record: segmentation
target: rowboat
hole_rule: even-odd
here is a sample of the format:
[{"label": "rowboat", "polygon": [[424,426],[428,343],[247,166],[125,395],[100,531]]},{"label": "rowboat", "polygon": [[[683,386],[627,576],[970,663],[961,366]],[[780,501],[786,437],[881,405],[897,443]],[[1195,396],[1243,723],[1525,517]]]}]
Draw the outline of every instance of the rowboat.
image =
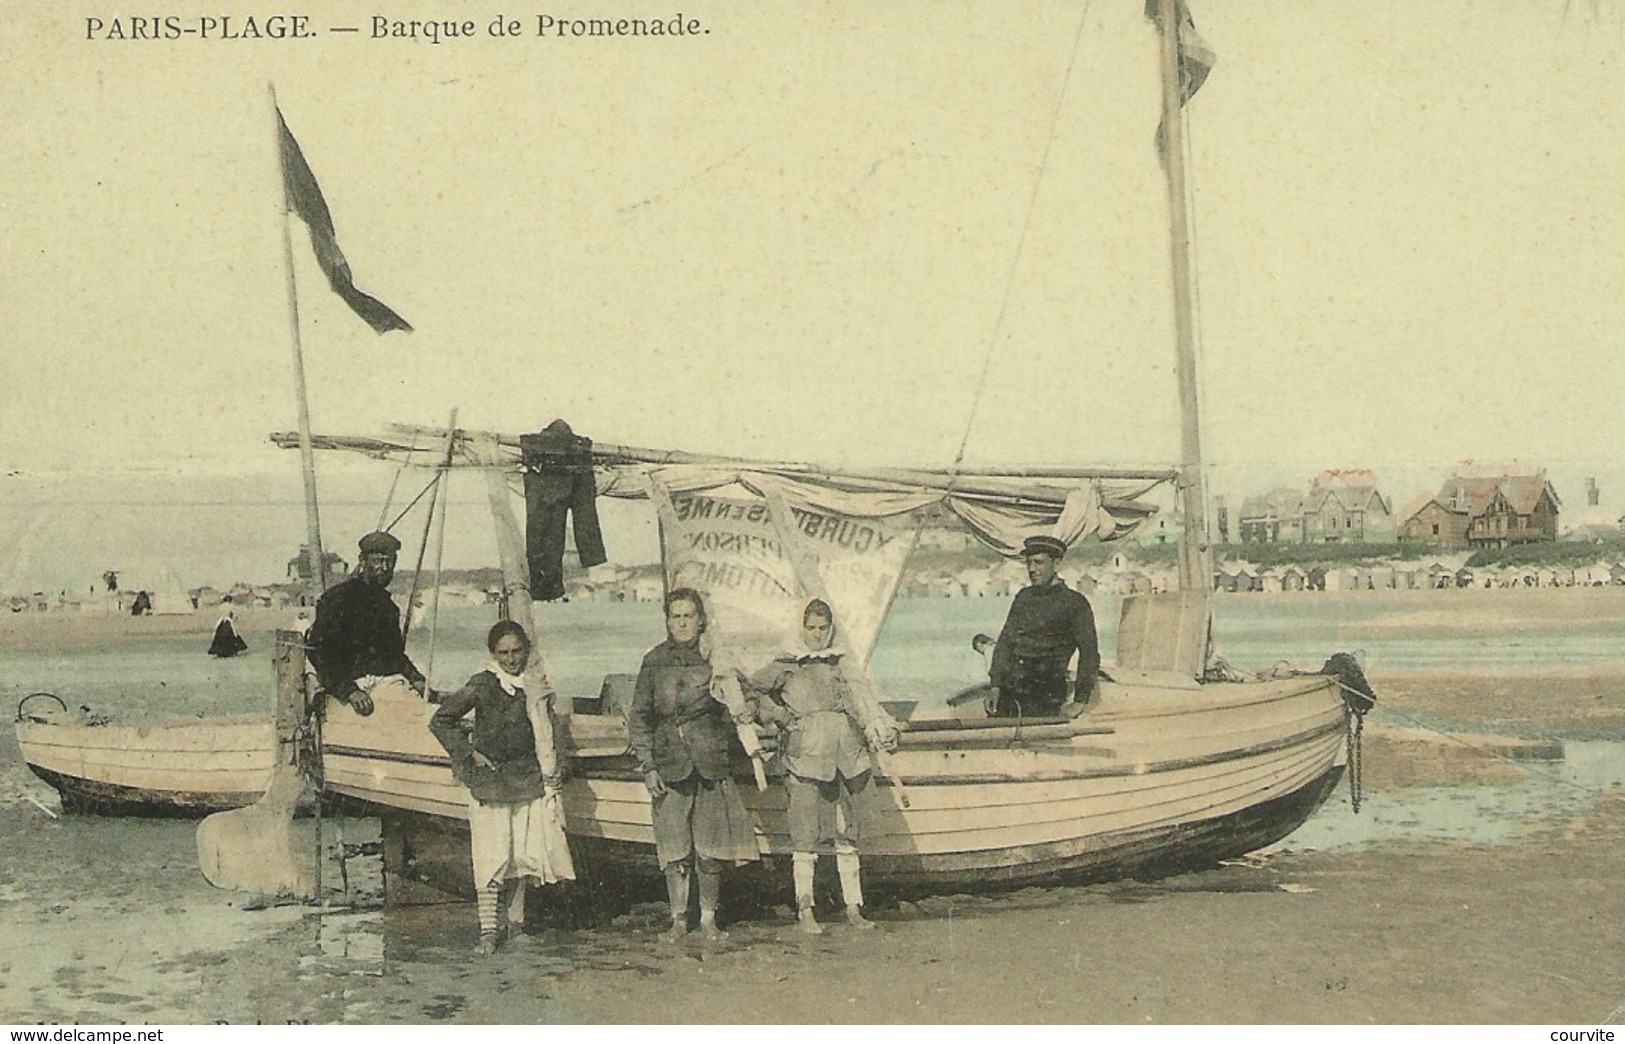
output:
[{"label": "rowboat", "polygon": [[26,696],[18,706],[15,728],[22,758],[34,774],[58,791],[65,811],[112,815],[155,816],[199,816],[251,804],[263,794],[271,775],[277,745],[270,715],[119,724],[69,712],[60,699],[45,692]]}]

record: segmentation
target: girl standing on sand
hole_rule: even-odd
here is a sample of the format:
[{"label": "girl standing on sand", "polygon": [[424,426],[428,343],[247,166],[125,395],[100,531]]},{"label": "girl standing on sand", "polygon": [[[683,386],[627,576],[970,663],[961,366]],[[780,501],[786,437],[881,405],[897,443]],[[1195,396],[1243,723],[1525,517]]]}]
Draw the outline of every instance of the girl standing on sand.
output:
[{"label": "girl standing on sand", "polygon": [[666,878],[672,921],[666,940],[680,940],[687,932],[690,871],[699,877],[700,930],[708,939],[724,936],[715,921],[722,865],[758,860],[759,853],[752,823],[730,776],[731,752],[739,743],[726,706],[712,696],[712,666],[700,643],[707,624],[704,605],[697,590],[676,587],[665,598],[667,639],[644,655],[628,717],[630,746],[639,763],[650,795],[657,856]]},{"label": "girl standing on sand", "polygon": [[899,729],[864,687],[853,685],[841,668],[841,653],[833,648],[835,633],[832,609],[816,597],[805,606],[797,633],[788,650],[749,679],[749,687],[765,698],[758,700],[757,719],[782,729],[795,897],[801,929],[814,935],[823,932],[813,913],[813,884],[816,855],[829,852],[835,857],[848,924],[862,929],[875,927],[864,915],[858,848],[863,807],[871,790],[871,752],[896,749]]},{"label": "girl standing on sand", "polygon": [[[551,723],[545,700],[527,698],[522,677],[531,655],[531,643],[522,626],[512,621],[500,621],[489,631],[487,645],[493,660],[437,708],[428,726],[453,760],[455,774],[470,791],[469,816],[480,935],[475,953],[492,955],[505,937],[522,933],[527,881],[532,878],[546,884],[575,878],[564,831]],[[462,719],[472,711],[475,717],[471,734],[462,728]],[[506,912],[506,930],[499,919]]]}]

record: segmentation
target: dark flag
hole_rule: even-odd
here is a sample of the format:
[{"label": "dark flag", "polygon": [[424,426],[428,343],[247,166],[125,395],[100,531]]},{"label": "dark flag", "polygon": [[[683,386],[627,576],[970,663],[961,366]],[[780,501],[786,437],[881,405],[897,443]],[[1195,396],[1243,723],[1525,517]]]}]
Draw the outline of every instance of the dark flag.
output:
[{"label": "dark flag", "polygon": [[395,330],[412,331],[411,325],[386,305],[356,287],[350,267],[338,244],[331,214],[316,180],[297,143],[278,108],[277,113],[280,131],[280,150],[287,209],[298,216],[308,227],[317,261],[334,291],[379,334]]},{"label": "dark flag", "polygon": [[[1180,84],[1180,106],[1186,104],[1202,86],[1216,61],[1216,54],[1197,33],[1191,14],[1184,0],[1173,0],[1173,6],[1178,22],[1178,32]],[[1146,0],[1145,16],[1161,28],[1159,14],[1160,0]],[[1156,137],[1159,155],[1166,153],[1165,131],[1160,121]]]}]

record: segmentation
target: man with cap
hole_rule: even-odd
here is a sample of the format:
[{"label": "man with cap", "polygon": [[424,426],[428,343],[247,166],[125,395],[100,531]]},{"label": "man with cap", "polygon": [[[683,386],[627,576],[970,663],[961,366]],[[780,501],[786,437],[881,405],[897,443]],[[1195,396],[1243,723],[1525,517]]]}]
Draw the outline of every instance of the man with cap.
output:
[{"label": "man with cap", "polygon": [[[1066,549],[1064,542],[1051,536],[1035,536],[1025,539],[1022,551],[1030,582],[1014,598],[993,653],[989,679],[996,694],[990,712],[999,717],[1060,715],[1064,703],[1086,704],[1094,689],[1100,663],[1097,634],[1091,606],[1084,594],[1070,589],[1057,575],[1057,566]],[[1078,657],[1076,680],[1069,693],[1067,667],[1075,651]]]},{"label": "man with cap", "polygon": [[398,609],[388,591],[401,542],[388,532],[373,532],[360,539],[357,570],[347,579],[326,591],[317,602],[315,616],[307,637],[308,656],[324,692],[347,705],[364,717],[373,713],[375,696],[387,690],[425,695],[426,679],[406,654]]}]

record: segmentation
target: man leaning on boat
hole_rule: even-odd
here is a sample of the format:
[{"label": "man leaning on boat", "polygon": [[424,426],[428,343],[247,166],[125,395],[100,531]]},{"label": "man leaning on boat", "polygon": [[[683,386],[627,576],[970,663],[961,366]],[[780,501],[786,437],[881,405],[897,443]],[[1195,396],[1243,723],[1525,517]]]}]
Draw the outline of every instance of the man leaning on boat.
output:
[{"label": "man leaning on boat", "polygon": [[391,688],[421,696],[426,694],[426,678],[407,656],[401,628],[399,610],[388,592],[401,542],[388,532],[372,532],[360,539],[357,572],[322,595],[317,603],[315,617],[308,633],[308,654],[323,690],[330,696],[349,705],[360,716],[372,714],[375,694]]},{"label": "man leaning on boat", "polygon": [[[1097,634],[1091,605],[1083,594],[1070,588],[1057,576],[1057,567],[1067,547],[1063,541],[1050,536],[1027,537],[1022,548],[1030,584],[1015,595],[993,653],[989,677],[995,694],[988,709],[994,717],[1043,717],[1081,709],[1094,693],[1100,662]],[[1076,681],[1069,683],[1067,668],[1075,650],[1078,656]]]}]

